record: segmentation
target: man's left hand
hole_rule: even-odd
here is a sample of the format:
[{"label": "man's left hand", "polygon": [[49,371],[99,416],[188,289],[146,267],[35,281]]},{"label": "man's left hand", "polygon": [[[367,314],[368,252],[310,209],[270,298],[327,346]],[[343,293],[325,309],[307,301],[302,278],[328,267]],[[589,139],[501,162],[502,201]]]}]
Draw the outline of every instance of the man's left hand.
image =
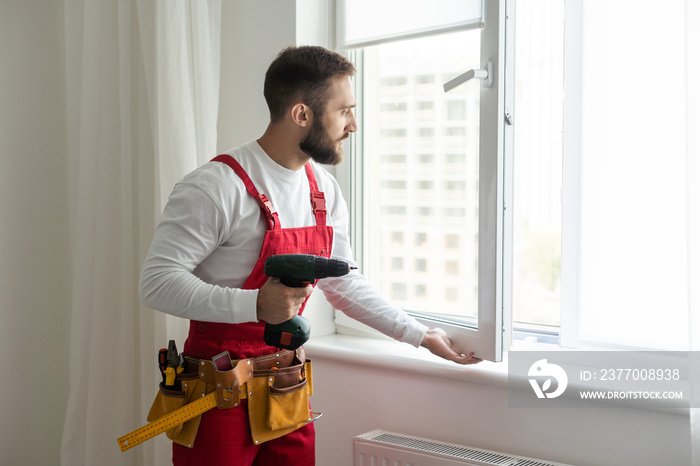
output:
[{"label": "man's left hand", "polygon": [[420,345],[424,347],[434,354],[445,359],[452,361],[459,364],[475,364],[481,362],[482,360],[474,357],[474,352],[470,352],[466,354],[459,353],[453,346],[445,331],[436,327],[435,329],[429,329],[426,333]]}]

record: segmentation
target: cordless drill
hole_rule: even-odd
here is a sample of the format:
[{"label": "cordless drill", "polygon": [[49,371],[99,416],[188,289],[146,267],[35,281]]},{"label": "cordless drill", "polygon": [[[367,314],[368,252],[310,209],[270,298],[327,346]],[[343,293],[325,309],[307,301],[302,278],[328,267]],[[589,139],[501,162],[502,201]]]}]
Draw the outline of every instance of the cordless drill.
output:
[{"label": "cordless drill", "polygon": [[[357,267],[352,267],[344,260],[330,259],[319,256],[303,254],[284,254],[269,257],[265,262],[264,271],[266,276],[279,278],[281,283],[289,287],[304,287],[310,284],[313,285],[319,279],[330,277],[337,277],[345,275]],[[287,321],[279,324],[272,324],[266,323],[264,333],[264,340],[267,345],[291,350],[295,350],[305,343],[310,337],[310,325],[307,319],[298,315]]]}]

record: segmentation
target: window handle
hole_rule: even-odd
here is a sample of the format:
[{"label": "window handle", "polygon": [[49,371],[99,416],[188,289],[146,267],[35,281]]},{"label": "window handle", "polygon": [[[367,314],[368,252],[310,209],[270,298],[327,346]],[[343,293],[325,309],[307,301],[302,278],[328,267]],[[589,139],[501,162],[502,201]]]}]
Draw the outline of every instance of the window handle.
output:
[{"label": "window handle", "polygon": [[482,86],[489,88],[493,85],[493,66],[490,60],[482,64],[482,68],[478,69],[472,69],[443,84],[444,92],[448,92],[463,83],[475,78],[482,80]]}]

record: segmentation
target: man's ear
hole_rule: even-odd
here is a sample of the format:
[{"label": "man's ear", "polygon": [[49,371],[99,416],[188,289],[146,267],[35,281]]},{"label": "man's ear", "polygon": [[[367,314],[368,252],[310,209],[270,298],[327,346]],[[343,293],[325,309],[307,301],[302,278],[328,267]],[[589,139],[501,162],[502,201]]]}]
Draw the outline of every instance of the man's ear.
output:
[{"label": "man's ear", "polygon": [[291,115],[292,119],[295,123],[301,127],[305,127],[310,123],[313,116],[313,113],[310,107],[302,103],[298,103],[293,105],[291,109]]}]

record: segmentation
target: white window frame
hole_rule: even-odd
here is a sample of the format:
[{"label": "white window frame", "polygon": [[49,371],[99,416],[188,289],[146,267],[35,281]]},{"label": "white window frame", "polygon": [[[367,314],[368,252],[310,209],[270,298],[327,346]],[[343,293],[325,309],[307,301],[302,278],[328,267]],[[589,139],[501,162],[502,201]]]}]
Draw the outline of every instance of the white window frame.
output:
[{"label": "white window frame", "polygon": [[[476,327],[465,322],[450,321],[424,314],[416,315],[418,319],[430,327],[439,327],[445,330],[457,348],[463,352],[474,351],[478,358],[498,362],[502,360],[502,354],[509,344],[511,336],[510,321],[510,306],[504,306],[504,263],[508,263],[510,251],[504,247],[509,236],[505,223],[509,205],[504,193],[512,193],[512,189],[505,186],[506,182],[512,182],[512,176],[504,173],[507,133],[504,116],[505,102],[505,64],[506,0],[486,0],[483,6],[483,21],[481,31],[481,55],[479,63],[465,64],[465,72],[471,66],[476,69],[490,63],[492,82],[490,86],[480,86],[479,198],[478,309],[478,318]],[[362,147],[363,139],[359,134],[351,145],[349,160],[336,168],[336,177],[348,202],[351,214],[351,237],[360,267],[367,263],[361,244],[368,235],[369,226],[360,221],[362,207],[368,199],[366,189],[362,184],[364,169],[361,154],[366,148]],[[361,327],[341,313],[336,312],[336,323],[339,333],[353,332]],[[361,132],[364,119],[361,105],[363,93],[361,80],[358,78],[355,93],[359,105],[357,119]],[[429,35],[430,31],[422,31],[423,35]],[[480,85],[473,82],[468,85]]]},{"label": "white window frame", "polygon": [[578,320],[580,304],[580,260],[581,170],[581,149],[582,49],[582,20],[583,0],[567,0],[565,7],[565,57],[575,57],[575,59],[565,59],[564,86],[565,92],[563,130],[565,135],[563,139],[562,182],[562,205],[567,207],[562,212],[562,221],[561,270],[568,273],[562,273],[560,332],[560,347],[578,348]]}]

